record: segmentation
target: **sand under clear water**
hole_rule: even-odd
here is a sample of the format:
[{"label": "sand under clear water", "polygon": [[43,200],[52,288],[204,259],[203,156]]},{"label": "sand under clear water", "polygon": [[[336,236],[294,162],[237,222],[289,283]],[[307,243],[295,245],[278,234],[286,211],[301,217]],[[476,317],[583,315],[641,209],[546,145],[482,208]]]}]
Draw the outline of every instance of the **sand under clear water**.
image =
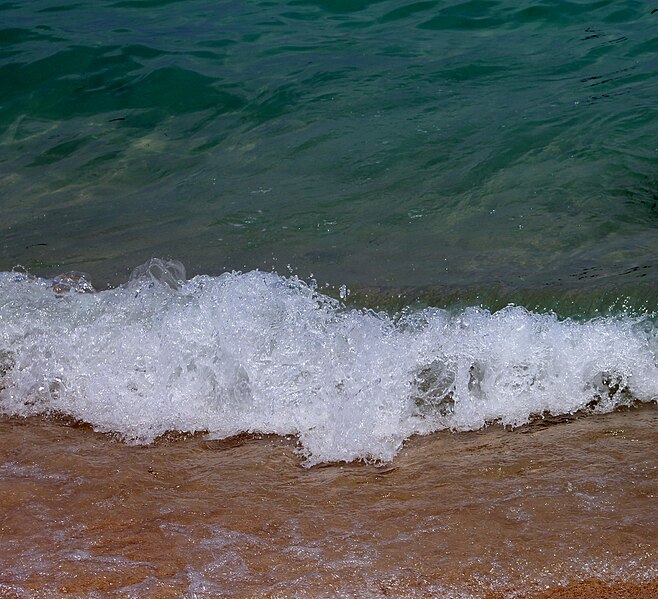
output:
[{"label": "sand under clear water", "polygon": [[411,439],[395,460],[385,465],[337,464],[307,468],[296,453],[294,438],[243,436],[222,441],[172,436],[149,446],[130,446],[85,427],[40,419],[0,419],[0,597],[98,596],[135,597],[445,597],[570,596],[655,597],[658,571],[658,453],[658,408],[651,404],[637,409],[536,424],[509,431],[496,427],[469,433],[442,432]]}]

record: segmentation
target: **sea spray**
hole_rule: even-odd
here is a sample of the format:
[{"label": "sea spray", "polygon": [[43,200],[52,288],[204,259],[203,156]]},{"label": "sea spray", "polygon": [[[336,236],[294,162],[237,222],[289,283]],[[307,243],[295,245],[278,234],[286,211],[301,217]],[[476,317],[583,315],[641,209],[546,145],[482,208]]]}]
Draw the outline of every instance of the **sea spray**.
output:
[{"label": "sea spray", "polygon": [[125,286],[93,293],[89,283],[64,293],[50,282],[15,273],[0,273],[0,412],[19,416],[60,414],[89,423],[98,431],[116,432],[129,443],[149,443],[168,431],[203,431],[215,439],[250,431],[297,436],[307,464],[357,460],[390,461],[408,437],[441,429],[475,430],[494,422],[516,427],[541,416],[601,411],[658,399],[657,334],[652,316],[617,315],[579,322],[510,306],[495,313],[475,307],[455,312],[431,308],[394,315],[350,308],[294,277],[256,271],[186,278],[179,263],[154,260],[138,268]]}]

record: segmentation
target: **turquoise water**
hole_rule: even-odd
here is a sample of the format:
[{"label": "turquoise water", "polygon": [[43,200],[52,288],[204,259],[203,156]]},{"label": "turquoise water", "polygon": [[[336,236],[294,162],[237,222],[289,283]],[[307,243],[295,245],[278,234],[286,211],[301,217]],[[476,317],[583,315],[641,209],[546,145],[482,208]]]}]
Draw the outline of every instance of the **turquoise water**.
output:
[{"label": "turquoise water", "polygon": [[36,275],[49,276],[72,269],[88,272],[97,289],[125,282],[132,268],[154,256],[181,259],[190,275],[259,269],[317,279],[320,286],[349,286],[353,302],[399,306],[414,300],[433,305],[484,303],[495,307],[511,301],[568,314],[591,313],[609,306],[654,309],[658,275],[658,15],[647,2],[581,1],[418,1],[316,0],[224,2],[194,0],[52,1],[0,3],[0,272],[21,264]]}]

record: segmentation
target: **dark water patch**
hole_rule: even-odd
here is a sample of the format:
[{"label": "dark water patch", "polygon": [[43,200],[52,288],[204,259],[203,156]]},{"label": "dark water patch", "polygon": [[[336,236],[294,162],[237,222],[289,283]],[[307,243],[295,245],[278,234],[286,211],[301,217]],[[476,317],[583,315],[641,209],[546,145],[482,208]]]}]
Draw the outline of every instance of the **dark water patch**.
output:
[{"label": "dark water patch", "polygon": [[30,166],[36,167],[55,163],[72,155],[81,147],[87,143],[90,140],[87,138],[60,143],[52,147],[33,160]]},{"label": "dark water patch", "polygon": [[641,56],[646,54],[650,57],[654,56],[658,48],[658,38],[654,38],[645,41],[639,44],[636,44],[633,49],[636,56]]},{"label": "dark water patch", "polygon": [[[152,68],[148,66],[168,53],[141,45],[130,45],[123,47],[113,46],[95,47],[70,47],[51,56],[27,64],[13,63],[0,67],[0,73],[8,83],[10,106],[16,115],[28,109],[34,116],[55,119],[64,118],[72,112],[79,116],[136,108],[161,108],[172,114],[179,114],[212,108],[219,113],[238,109],[245,103],[239,96],[221,89],[221,81],[174,65]],[[38,92],[31,89],[35,82],[39,82]],[[12,118],[10,111],[5,118]]]},{"label": "dark water patch", "polygon": [[382,3],[383,0],[293,0],[287,3],[290,6],[315,6],[330,13],[353,13],[362,11],[372,6]]},{"label": "dark water patch", "polygon": [[399,8],[392,10],[381,17],[381,22],[404,20],[413,15],[432,9],[437,5],[437,1],[426,1],[422,2],[417,2],[411,3]]},{"label": "dark water patch", "polygon": [[[152,72],[127,87],[129,88],[120,91],[126,105],[135,108],[150,108],[158,106],[171,113],[177,114],[212,109],[218,114],[237,110],[244,105],[244,100],[232,93],[225,92],[217,88],[216,81],[192,71],[188,71],[174,67],[166,67]],[[161,94],[163,89],[167,90],[166,95]]]},{"label": "dark water patch", "polygon": [[648,18],[648,12],[642,4],[641,2],[634,5],[629,4],[620,9],[617,4],[614,10],[602,18],[602,21],[608,23],[625,23],[640,18]]},{"label": "dark water patch", "polygon": [[123,0],[125,1],[116,2],[110,5],[119,8],[156,8],[165,7],[169,5],[183,3],[189,3],[189,0]]},{"label": "dark water patch", "polygon": [[84,3],[68,3],[66,4],[44,7],[37,12],[41,13],[54,13],[70,11],[76,10],[84,6]]},{"label": "dark water patch", "polygon": [[[59,41],[60,38],[50,35],[44,33],[35,29],[13,28],[0,29],[0,43],[8,47],[12,45],[21,44],[38,40],[41,41]],[[10,54],[4,54],[1,56],[9,56],[20,52],[20,49],[13,49]]]}]

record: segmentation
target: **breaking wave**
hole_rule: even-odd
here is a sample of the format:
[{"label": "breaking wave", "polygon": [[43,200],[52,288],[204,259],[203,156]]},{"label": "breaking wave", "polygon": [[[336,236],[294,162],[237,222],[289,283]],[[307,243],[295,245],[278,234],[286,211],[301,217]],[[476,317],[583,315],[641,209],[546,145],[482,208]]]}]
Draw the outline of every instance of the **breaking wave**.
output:
[{"label": "breaking wave", "polygon": [[186,278],[181,263],[155,259],[136,269],[127,284],[97,293],[82,273],[68,273],[49,281],[14,272],[0,273],[0,414],[21,416],[61,414],[91,424],[96,430],[119,433],[127,442],[149,443],[168,431],[203,432],[216,439],[247,432],[296,435],[307,465],[331,461],[392,460],[406,438],[442,429],[475,430],[493,422],[516,427],[537,418],[586,411],[602,412],[658,398],[658,341],[654,317],[621,315],[578,321],[510,306],[495,313],[476,307],[454,312],[431,308],[392,315],[348,307],[297,278],[258,271]]}]

